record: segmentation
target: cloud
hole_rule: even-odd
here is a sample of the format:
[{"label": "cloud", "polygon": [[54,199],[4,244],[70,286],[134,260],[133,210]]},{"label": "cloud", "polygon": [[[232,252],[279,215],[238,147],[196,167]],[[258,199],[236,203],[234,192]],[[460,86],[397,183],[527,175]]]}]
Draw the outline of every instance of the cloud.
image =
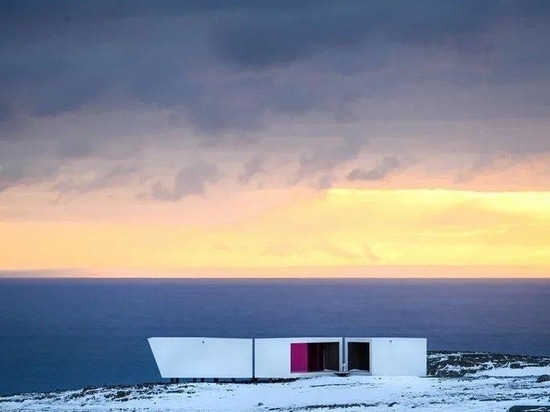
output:
[{"label": "cloud", "polygon": [[[308,153],[302,155],[299,159],[299,166],[295,177],[297,181],[313,176],[319,172],[330,172],[336,167],[348,161],[356,159],[359,155],[361,150],[368,142],[367,138],[362,137],[360,138],[347,138],[341,139],[339,143],[332,147],[328,146],[315,147]],[[327,178],[322,176],[321,183],[327,183]]]},{"label": "cloud", "polygon": [[357,253],[344,247],[340,246],[333,242],[325,239],[324,239],[311,243],[296,243],[290,242],[271,244],[267,245],[261,254],[263,255],[283,257],[293,257],[304,258],[315,255],[325,255],[339,260],[348,261],[353,261],[366,257],[372,260],[371,256],[361,253]]},{"label": "cloud", "polygon": [[379,262],[381,259],[381,257],[375,253],[373,251],[371,246],[367,245],[363,245],[363,255],[372,262]]},{"label": "cloud", "polygon": [[462,50],[479,48],[479,41],[474,40],[479,33],[484,31],[495,17],[497,8],[475,2],[453,1],[441,2],[434,0],[425,2],[420,5],[404,1],[368,3],[349,3],[345,6],[331,2],[318,2],[314,5],[310,3],[302,6],[265,8],[240,14],[216,27],[213,38],[214,49],[222,59],[242,68],[262,69],[267,67],[288,64],[294,61],[306,59],[317,53],[323,53],[335,49],[353,49],[365,46],[372,37],[381,36],[407,44],[451,47]]},{"label": "cloud", "polygon": [[324,174],[315,182],[314,183],[313,187],[318,190],[323,190],[328,189],[332,187],[334,183],[334,179],[328,174]]},{"label": "cloud", "polygon": [[221,174],[216,166],[206,163],[198,162],[180,169],[175,176],[174,183],[171,188],[167,188],[162,182],[158,181],[153,185],[151,192],[151,197],[156,200],[170,202],[175,202],[192,195],[203,195],[207,184],[216,182],[221,178]]},{"label": "cloud", "polygon": [[[291,184],[307,182],[318,187],[329,187],[337,180],[335,170],[356,159],[369,140],[373,152],[399,157],[408,150],[438,150],[442,153],[492,151],[527,154],[550,151],[547,135],[550,74],[546,40],[550,35],[548,1],[509,1],[429,0],[418,4],[403,0],[388,2],[279,1],[275,2],[235,1],[115,1],[74,2],[59,0],[40,2],[24,1],[0,1],[0,165],[0,188],[57,181],[59,172],[70,163],[91,160],[89,174],[101,173],[97,165],[103,161],[133,161],[143,159],[150,162],[198,146],[204,155],[215,147],[232,155],[231,163],[243,163],[254,149],[259,159],[269,154],[262,142],[271,139],[287,139],[276,149],[293,155],[298,167]],[[233,176],[244,185],[260,173],[258,160]],[[332,131],[331,138],[350,126],[355,129],[338,144],[323,147],[326,128]],[[349,178],[368,180],[384,174],[384,164],[379,171],[356,169]],[[161,198],[177,198],[179,193],[158,182],[155,193]],[[249,150],[238,152],[245,144]]]},{"label": "cloud", "polygon": [[59,182],[54,185],[53,189],[63,194],[72,193],[82,194],[92,192],[101,189],[118,186],[125,184],[130,183],[133,178],[140,171],[136,166],[118,165],[102,172],[97,172],[91,177],[81,180],[70,179]]},{"label": "cloud", "polygon": [[[0,77],[4,86],[0,99],[1,113],[13,113],[23,108],[38,116],[50,116],[104,104],[128,106],[135,101],[174,109],[205,134],[234,129],[261,127],[264,113],[275,111],[291,112],[319,104],[319,89],[331,88],[331,82],[313,89],[298,99],[269,99],[264,97],[294,90],[281,76],[274,78],[271,70],[313,60],[334,69],[340,61],[359,55],[360,72],[372,69],[373,59],[386,59],[382,65],[393,64],[381,50],[394,47],[438,49],[453,54],[458,63],[474,58],[486,65],[506,54],[497,49],[513,50],[513,45],[500,45],[493,34],[513,28],[518,30],[535,25],[545,27],[543,17],[550,14],[544,2],[532,1],[528,6],[515,2],[441,1],[431,0],[418,5],[405,1],[368,3],[354,2],[344,5],[326,1],[297,3],[286,1],[260,5],[246,1],[227,4],[218,1],[194,2],[164,2],[158,3],[121,1],[116,3],[101,1],[86,4],[58,1],[45,5],[9,2],[2,14],[2,41],[0,47],[3,56]],[[259,89],[251,72],[234,73],[235,68],[241,71],[252,70],[266,74],[269,94]],[[524,66],[535,67],[545,63],[537,56],[544,42],[539,39]],[[321,95],[328,100],[335,90],[326,90]],[[501,67],[494,67],[493,75],[499,75]]]},{"label": "cloud", "polygon": [[[11,142],[4,143],[0,142],[0,193],[15,186],[26,186],[43,183],[55,178],[63,164],[60,160],[50,156],[47,151],[43,142],[38,141],[34,142],[22,142],[19,144]],[[33,162],[21,161],[28,157],[34,158]]]},{"label": "cloud", "polygon": [[402,166],[398,158],[393,156],[385,156],[376,166],[371,169],[367,170],[356,168],[351,171],[347,176],[347,181],[375,181],[382,180],[386,178],[391,174],[402,167]]},{"label": "cloud", "polygon": [[312,246],[312,251],[328,255],[337,259],[346,260],[351,260],[362,259],[363,255],[347,249],[347,248],[338,245],[328,240],[323,240],[313,245]]},{"label": "cloud", "polygon": [[496,166],[500,163],[506,163],[506,159],[501,154],[495,155],[480,154],[473,163],[471,167],[467,171],[462,171],[455,176],[454,183],[459,184],[468,183],[472,181],[478,176],[489,170],[490,170]]},{"label": "cloud", "polygon": [[257,155],[253,157],[245,164],[242,172],[239,176],[239,181],[244,184],[248,184],[252,178],[260,174],[266,173],[265,166],[266,159],[261,156]]}]

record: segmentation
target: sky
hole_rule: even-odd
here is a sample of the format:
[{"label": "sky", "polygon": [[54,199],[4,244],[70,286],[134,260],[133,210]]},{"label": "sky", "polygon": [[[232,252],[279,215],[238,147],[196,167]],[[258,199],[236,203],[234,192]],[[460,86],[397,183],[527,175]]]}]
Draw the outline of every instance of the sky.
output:
[{"label": "sky", "polygon": [[545,0],[293,1],[61,1],[0,0],[0,270],[4,276],[239,276],[470,276],[550,277],[550,21],[550,2]]}]

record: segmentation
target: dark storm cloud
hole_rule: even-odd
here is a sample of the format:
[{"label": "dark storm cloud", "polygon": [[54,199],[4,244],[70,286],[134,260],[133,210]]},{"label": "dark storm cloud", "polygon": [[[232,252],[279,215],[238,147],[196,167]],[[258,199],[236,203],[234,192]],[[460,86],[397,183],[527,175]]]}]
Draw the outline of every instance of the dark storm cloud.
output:
[{"label": "dark storm cloud", "polygon": [[[345,49],[370,56],[370,40],[380,38],[406,45],[432,47],[474,54],[487,51],[483,34],[499,24],[540,24],[549,13],[548,2],[443,1],[432,0],[419,3],[410,1],[340,2],[278,2],[166,1],[154,2],[106,1],[84,2],[58,1],[1,1],[2,29],[2,61],[0,77],[4,86],[1,101],[3,112],[16,110],[18,105],[27,104],[36,115],[53,115],[100,103],[106,99],[125,102],[132,98],[146,103],[180,107],[191,122],[207,133],[229,128],[240,128],[239,119],[246,125],[260,126],[256,118],[269,109],[294,111],[292,105],[310,106],[319,95],[296,97],[263,104],[253,90],[247,90],[240,81],[218,82],[202,72],[207,68],[214,77],[216,61],[223,72],[223,62],[242,69],[265,69],[307,59],[318,53],[329,59],[332,52]],[[239,107],[234,105],[244,90],[247,101]]]},{"label": "dark storm cloud", "polygon": [[[227,129],[257,127],[259,114],[254,108],[257,102],[249,101],[244,107],[233,102],[246,88],[240,81],[216,82],[215,58],[210,51],[210,35],[220,19],[227,20],[243,14],[252,20],[260,7],[253,2],[183,1],[146,2],[142,1],[103,2],[37,1],[5,2],[0,3],[2,20],[0,45],[3,57],[0,74],[4,86],[1,98],[3,117],[23,106],[34,115],[47,116],[80,109],[88,105],[103,104],[105,100],[121,104],[134,100],[146,103],[177,108],[189,121],[206,134]],[[284,2],[267,9],[285,9]],[[291,5],[286,12],[292,12],[295,7]],[[205,76],[204,68],[211,72]]]},{"label": "dark storm cloud", "polygon": [[[346,1],[143,1],[0,0],[0,185],[4,187],[55,175],[64,161],[94,157],[111,157],[109,151],[116,147],[129,156],[140,152],[140,146],[166,147],[166,139],[153,132],[143,140],[100,133],[91,125],[88,133],[59,134],[27,133],[24,126],[27,119],[48,119],[69,114],[83,114],[141,107],[171,112],[170,121],[193,129],[192,137],[202,139],[203,146],[228,143],[230,133],[243,135],[263,132],[275,116],[283,122],[313,113],[338,124],[356,121],[458,121],[491,118],[547,118],[550,99],[550,54],[545,43],[550,34],[550,2],[545,0],[517,1],[506,0]],[[361,134],[334,150],[296,139],[296,146],[308,148],[298,153],[297,181],[317,173],[322,174],[318,186],[332,185],[332,177],[326,174],[342,163],[355,159],[367,140]],[[463,138],[472,148],[498,146],[500,151],[516,151],[518,137],[491,136],[489,143],[467,136]],[[169,189],[158,183],[152,197],[174,201],[188,193],[184,171],[180,183]],[[549,150],[546,137],[536,133],[522,136],[522,151]],[[40,141],[40,148],[54,156],[46,161],[40,160],[41,150],[30,149],[31,143],[12,149],[12,143]],[[43,169],[41,174],[29,163],[36,162]],[[128,139],[121,145],[112,144],[116,139]],[[250,137],[242,137],[246,144],[255,141]],[[189,193],[202,191],[200,184]],[[181,134],[187,140],[191,134]]]},{"label": "dark storm cloud", "polygon": [[405,43],[448,47],[476,51],[479,45],[476,35],[486,27],[498,6],[495,2],[485,1],[468,2],[460,1],[434,1],[421,2],[399,1],[357,2],[322,2],[316,7],[297,10],[261,10],[254,13],[242,14],[231,20],[225,21],[215,30],[214,46],[221,57],[243,68],[257,68],[286,63],[307,58],[312,54],[329,50],[343,48],[365,47],[364,42],[371,37],[382,36]]}]

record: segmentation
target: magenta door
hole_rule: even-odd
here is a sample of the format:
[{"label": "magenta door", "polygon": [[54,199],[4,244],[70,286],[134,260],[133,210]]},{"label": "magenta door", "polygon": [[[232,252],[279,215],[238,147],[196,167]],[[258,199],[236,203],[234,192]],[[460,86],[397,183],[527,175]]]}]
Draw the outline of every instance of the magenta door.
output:
[{"label": "magenta door", "polygon": [[308,343],[291,343],[291,373],[299,373],[308,371]]}]

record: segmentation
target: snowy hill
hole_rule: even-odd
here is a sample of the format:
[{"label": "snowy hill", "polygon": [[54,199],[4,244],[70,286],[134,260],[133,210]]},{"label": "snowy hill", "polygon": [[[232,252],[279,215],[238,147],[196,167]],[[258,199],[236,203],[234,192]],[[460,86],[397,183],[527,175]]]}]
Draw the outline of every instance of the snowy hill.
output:
[{"label": "snowy hill", "polygon": [[550,358],[502,355],[482,353],[433,352],[429,354],[429,371],[433,375],[425,378],[414,377],[328,376],[273,383],[244,384],[234,383],[200,383],[160,384],[95,388],[38,394],[24,394],[0,397],[0,411],[75,411],[79,410],[92,411],[317,411],[375,411],[380,410],[407,411],[414,409],[424,411],[505,411],[513,405],[550,405],[550,381],[537,383],[537,376],[550,373]]}]

